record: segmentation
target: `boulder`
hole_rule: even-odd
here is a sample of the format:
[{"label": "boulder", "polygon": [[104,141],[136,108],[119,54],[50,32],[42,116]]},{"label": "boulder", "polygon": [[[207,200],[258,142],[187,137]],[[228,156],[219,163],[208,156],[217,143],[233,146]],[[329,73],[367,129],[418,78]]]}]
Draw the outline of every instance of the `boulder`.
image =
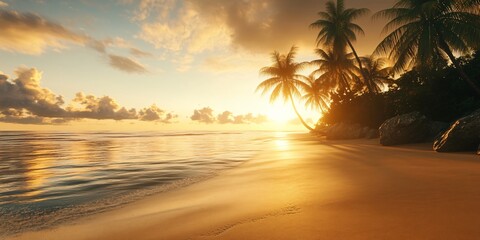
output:
[{"label": "boulder", "polygon": [[467,116],[459,119],[448,128],[445,132],[435,139],[433,147],[435,151],[440,152],[470,151],[474,151],[477,150],[480,143],[480,108],[478,110]]},{"label": "boulder", "polygon": [[450,125],[448,123],[444,122],[437,121],[433,121],[429,123],[429,130],[428,139],[429,141],[433,141],[438,137],[445,131],[449,128]]},{"label": "boulder", "polygon": [[365,138],[367,139],[371,139],[378,138],[379,136],[379,131],[376,129],[371,129],[371,127],[367,133],[366,132]]},{"label": "boulder", "polygon": [[429,134],[430,129],[429,126],[429,122],[426,117],[418,112],[414,112],[397,116],[396,116],[387,120],[381,125],[379,129],[380,139],[380,143],[386,146],[421,142],[426,140]]},{"label": "boulder", "polygon": [[331,126],[330,126],[326,132],[326,139],[330,140],[349,139],[355,139],[364,137],[364,130],[362,126],[358,124],[340,123],[338,123]]}]

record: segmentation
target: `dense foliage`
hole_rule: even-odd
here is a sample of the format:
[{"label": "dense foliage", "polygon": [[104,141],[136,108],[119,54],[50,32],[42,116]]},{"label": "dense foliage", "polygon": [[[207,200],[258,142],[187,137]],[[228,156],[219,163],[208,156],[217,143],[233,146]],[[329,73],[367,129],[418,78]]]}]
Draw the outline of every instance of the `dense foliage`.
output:
[{"label": "dense foliage", "polygon": [[[480,107],[480,41],[480,0],[397,0],[392,7],[380,11],[373,15],[374,19],[383,17],[388,21],[384,28],[386,36],[378,45],[372,54],[367,56],[359,56],[354,46],[357,36],[364,34],[363,28],[355,23],[358,18],[367,14],[370,10],[363,8],[347,8],[343,0],[331,0],[326,2],[325,11],[318,12],[319,19],[309,26],[318,31],[316,53],[319,58],[309,62],[299,63],[294,62],[295,47],[287,54],[272,53],[273,66],[262,68],[261,73],[270,77],[259,85],[264,94],[271,91],[271,102],[283,95],[285,100],[289,99],[298,117],[307,129],[312,129],[303,120],[296,108],[293,97],[305,101],[305,107],[323,112],[323,117],[318,124],[354,123],[376,128],[388,118],[401,114],[418,111],[435,121],[450,122]],[[307,64],[316,68],[308,77],[300,75],[299,71]],[[394,81],[394,74],[403,74]],[[453,53],[463,55],[457,59]],[[392,66],[387,66],[388,61],[392,61]],[[468,55],[476,50],[476,55]]]},{"label": "dense foliage", "polygon": [[[450,122],[475,110],[480,108],[480,100],[472,89],[466,82],[461,80],[459,73],[453,66],[445,66],[443,69],[421,73],[415,70],[409,71],[396,80],[389,91],[375,95],[343,95],[337,94],[332,96],[333,101],[328,112],[324,116],[322,120],[328,124],[332,124],[340,122],[358,123],[366,126],[377,127],[385,120],[396,115],[417,111],[421,112],[431,119],[437,121]],[[473,56],[458,58],[459,62],[463,65],[465,72],[480,84],[480,51],[477,51]]]}]

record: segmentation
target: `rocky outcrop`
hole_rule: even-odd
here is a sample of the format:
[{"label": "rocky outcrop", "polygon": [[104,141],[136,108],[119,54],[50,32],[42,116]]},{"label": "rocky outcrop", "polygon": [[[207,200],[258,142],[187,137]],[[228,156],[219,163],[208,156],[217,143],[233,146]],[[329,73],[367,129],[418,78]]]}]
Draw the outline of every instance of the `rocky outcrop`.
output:
[{"label": "rocky outcrop", "polygon": [[326,139],[331,140],[349,139],[368,138],[368,139],[375,138],[379,135],[376,130],[368,127],[365,127],[359,124],[342,123],[338,123],[328,127],[325,132]]},{"label": "rocky outcrop", "polygon": [[358,124],[338,123],[329,127],[326,132],[326,139],[330,140],[349,139],[353,139],[362,138],[364,133],[363,132],[363,127]]},{"label": "rocky outcrop", "polygon": [[454,123],[442,134],[438,137],[436,139],[433,146],[434,150],[438,152],[444,152],[467,151],[474,151],[478,149],[480,142],[480,109],[471,114],[458,120]]},{"label": "rocky outcrop", "polygon": [[397,145],[402,144],[415,143],[424,141],[428,138],[430,131],[429,122],[427,118],[423,115],[418,112],[413,112],[406,114],[396,116],[387,120],[381,125],[379,129],[380,139],[380,143],[387,146],[390,145]]},{"label": "rocky outcrop", "polygon": [[429,123],[429,129],[428,140],[433,142],[433,141],[449,128],[450,125],[448,123],[444,122],[437,121],[433,121]]},{"label": "rocky outcrop", "polygon": [[366,139],[372,139],[377,138],[379,137],[379,133],[378,129],[369,129],[365,136]]}]

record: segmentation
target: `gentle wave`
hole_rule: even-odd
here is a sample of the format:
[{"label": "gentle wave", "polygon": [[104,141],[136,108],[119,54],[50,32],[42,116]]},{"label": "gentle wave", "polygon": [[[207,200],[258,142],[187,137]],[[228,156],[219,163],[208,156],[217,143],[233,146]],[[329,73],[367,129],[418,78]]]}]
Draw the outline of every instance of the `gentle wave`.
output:
[{"label": "gentle wave", "polygon": [[0,237],[24,231],[45,228],[64,221],[107,210],[145,196],[192,183],[211,176],[221,170],[233,167],[250,158],[262,148],[262,143],[268,140],[269,133],[255,132],[194,132],[116,133],[108,132],[74,133],[6,132],[0,132]]}]

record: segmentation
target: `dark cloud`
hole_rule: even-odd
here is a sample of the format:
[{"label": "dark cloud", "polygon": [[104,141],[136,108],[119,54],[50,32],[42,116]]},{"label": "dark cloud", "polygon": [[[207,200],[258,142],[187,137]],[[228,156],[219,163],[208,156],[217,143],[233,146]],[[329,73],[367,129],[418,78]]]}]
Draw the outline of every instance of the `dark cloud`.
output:
[{"label": "dark cloud", "polygon": [[70,107],[69,108],[72,117],[79,118],[102,119],[112,119],[116,120],[131,119],[136,119],[137,117],[136,110],[134,109],[127,110],[125,107],[120,107],[111,97],[107,96],[100,97],[96,97],[92,95],[86,95],[80,92],[76,94],[75,98],[72,101],[72,105],[80,106],[76,108]]},{"label": "dark cloud", "polygon": [[212,109],[209,107],[205,107],[205,108],[194,110],[194,114],[190,117],[191,120],[209,124],[214,123],[216,120],[213,114],[213,109]]},{"label": "dark cloud", "polygon": [[[232,32],[232,39],[234,46],[238,46],[253,51],[270,51],[277,49],[282,51],[286,50],[293,44],[314,48],[316,34],[318,30],[309,29],[309,25],[313,22],[318,19],[317,12],[325,10],[325,4],[326,0],[304,0],[300,1],[286,0],[239,1],[223,0],[204,0],[200,1],[190,0],[196,11],[205,19],[215,22],[225,22]],[[373,23],[368,16],[359,19],[359,23],[366,31],[366,37],[359,45],[363,46],[364,44],[373,50],[373,45],[378,42],[380,35],[380,30],[385,22],[377,22]],[[345,3],[347,8],[369,8],[374,11],[393,6],[394,0],[372,0],[348,1]]]},{"label": "dark cloud", "polygon": [[130,73],[147,73],[148,71],[143,65],[136,61],[129,58],[111,54],[108,55],[109,59],[109,64],[114,67],[120,70]]},{"label": "dark cloud", "polygon": [[63,123],[66,121],[60,118],[48,118],[36,116],[32,115],[32,114],[25,110],[9,109],[6,110],[0,111],[0,121],[3,122],[9,123],[30,124],[39,124],[43,125],[46,124],[52,124]]},{"label": "dark cloud", "polygon": [[112,98],[108,96],[98,97],[81,93],[77,93],[75,97],[67,107],[64,107],[65,102],[62,96],[57,95],[48,89],[41,87],[40,82],[42,73],[34,68],[18,68],[15,72],[16,78],[11,80],[4,74],[0,73],[0,121],[4,122],[32,124],[58,124],[77,119],[108,119],[117,120],[136,119],[144,121],[155,121],[165,123],[169,123],[178,116],[172,113],[168,113],[154,105],[148,108],[141,109],[139,113],[134,109],[127,109],[121,106]]},{"label": "dark cloud", "polygon": [[198,121],[198,122],[210,124],[210,123],[229,124],[259,124],[263,123],[268,122],[268,118],[264,115],[258,114],[260,115],[255,116],[251,113],[243,115],[235,115],[229,111],[225,111],[220,114],[219,113],[215,119],[213,112],[213,109],[209,108],[210,107],[206,107],[198,110],[194,110],[194,114],[191,116],[191,120]]},{"label": "dark cloud", "polygon": [[3,112],[10,109],[23,109],[31,113],[36,116],[45,117],[66,117],[66,111],[61,106],[64,102],[62,96],[56,95],[49,90],[40,86],[41,73],[37,70],[33,68],[29,69],[25,68],[20,68],[15,71],[17,78],[11,81],[7,81],[8,77],[5,75],[0,75],[0,111]]}]

